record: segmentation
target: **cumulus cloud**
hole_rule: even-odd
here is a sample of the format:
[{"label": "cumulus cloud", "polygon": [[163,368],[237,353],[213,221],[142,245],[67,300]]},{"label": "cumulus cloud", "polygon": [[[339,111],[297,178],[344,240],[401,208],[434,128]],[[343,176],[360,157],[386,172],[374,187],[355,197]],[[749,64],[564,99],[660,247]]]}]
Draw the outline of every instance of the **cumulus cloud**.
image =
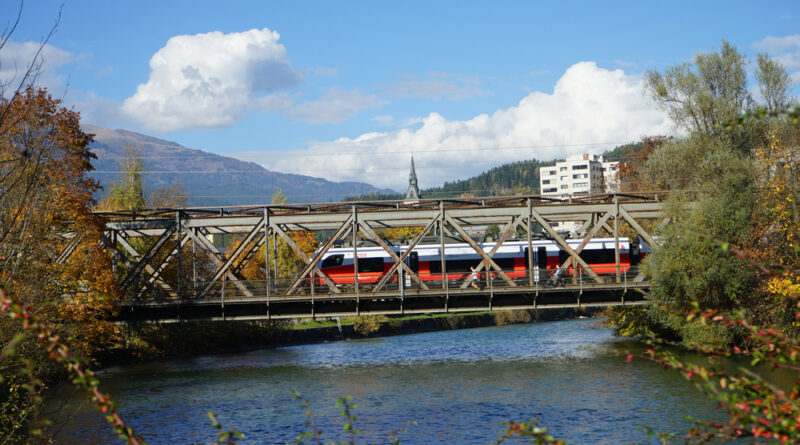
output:
[{"label": "cumulus cloud", "polygon": [[754,46],[769,52],[775,57],[789,70],[800,68],[800,34],[781,37],[768,37],[757,43]]},{"label": "cumulus cloud", "polygon": [[165,46],[153,55],[150,61],[151,72],[147,82],[138,86],[135,94],[124,101],[121,111],[150,130],[169,131],[191,128],[207,128],[231,126],[251,110],[274,107],[276,102],[286,107],[286,96],[281,96],[274,100],[268,100],[270,93],[297,85],[301,79],[301,74],[293,68],[283,45],[277,42],[281,36],[276,32],[266,28],[226,34],[218,31],[194,35],[181,35],[170,38]]},{"label": "cumulus cloud", "polygon": [[618,144],[638,140],[644,135],[667,134],[672,126],[667,117],[653,106],[644,95],[641,75],[626,75],[622,70],[602,69],[592,62],[581,62],[570,67],[557,82],[552,93],[532,92],[521,100],[518,105],[489,114],[481,114],[469,120],[449,120],[436,112],[422,118],[421,126],[415,129],[406,128],[390,132],[371,132],[356,137],[311,143],[307,149],[283,153],[272,153],[265,167],[279,171],[321,176],[338,181],[351,180],[368,182],[374,185],[401,190],[406,189],[409,157],[413,151],[421,186],[439,185],[446,180],[465,178],[502,163],[533,158],[547,160],[584,152],[599,153]]},{"label": "cumulus cloud", "polygon": [[41,46],[41,52],[35,64],[38,68],[37,84],[41,87],[47,88],[52,94],[58,96],[64,93],[65,85],[65,78],[55,72],[57,68],[70,62],[74,59],[73,54],[46,43],[42,48],[41,43],[31,42],[22,43],[7,41],[0,54],[0,83],[15,89],[23,79],[29,66],[34,63],[34,59]]},{"label": "cumulus cloud", "polygon": [[335,123],[341,123],[364,110],[382,106],[387,103],[381,100],[375,95],[367,94],[360,90],[343,90],[336,88],[331,88],[325,92],[320,99],[297,105],[285,113],[300,121],[312,124]]}]

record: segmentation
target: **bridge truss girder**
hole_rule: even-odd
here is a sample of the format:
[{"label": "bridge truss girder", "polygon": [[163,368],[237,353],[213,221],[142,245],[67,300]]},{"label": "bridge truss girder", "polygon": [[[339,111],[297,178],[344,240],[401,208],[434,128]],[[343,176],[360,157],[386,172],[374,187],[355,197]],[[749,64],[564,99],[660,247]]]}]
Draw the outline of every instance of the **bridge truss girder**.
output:
[{"label": "bridge truss girder", "polygon": [[[309,302],[314,317],[314,302],[333,296],[355,302],[354,314],[360,314],[360,299],[404,297],[411,293],[443,297],[443,310],[449,310],[450,296],[466,290],[470,283],[464,277],[452,287],[445,278],[438,282],[424,281],[406,263],[411,250],[427,236],[439,236],[442,277],[447,275],[444,253],[445,238],[455,238],[470,246],[482,259],[477,269],[487,277],[496,276],[499,281],[490,285],[532,294],[540,292],[530,254],[526,281],[512,280],[492,258],[502,245],[516,233],[523,232],[532,253],[532,240],[542,236],[553,239],[568,255],[561,268],[578,265],[594,285],[612,288],[628,278],[620,275],[619,245],[620,225],[625,223],[652,246],[656,241],[644,228],[643,222],[657,220],[659,228],[668,223],[661,202],[655,198],[620,195],[600,195],[565,202],[533,197],[470,198],[466,199],[294,205],[271,205],[251,207],[169,209],[138,212],[134,214],[97,212],[107,220],[104,244],[116,260],[115,267],[121,268],[120,281],[126,296],[126,304],[132,308],[163,304],[192,305],[219,302],[224,308],[226,296],[229,303],[235,299],[263,304],[264,317],[271,318],[270,304],[293,298]],[[363,239],[372,240],[386,252],[394,263],[376,282],[366,285],[358,283],[359,273],[354,276],[355,285],[348,288],[337,286],[319,267],[323,255],[338,241],[348,240],[357,266],[359,245]],[[580,256],[581,251],[602,229],[615,239],[616,274],[613,278],[603,277],[594,272]],[[287,244],[304,266],[286,285],[277,277],[278,261],[276,246],[278,238]],[[392,241],[379,236],[379,230],[396,227],[423,227],[422,231],[405,245],[406,250],[396,254]],[[494,247],[486,252],[469,236],[467,227],[495,224],[503,227]],[[310,256],[297,245],[290,233],[300,231],[331,232],[315,253]],[[586,234],[578,248],[572,248],[565,237],[552,228],[551,223],[578,220]],[[241,272],[264,246],[264,280],[250,281],[243,279]],[[242,240],[235,248],[224,250],[217,247],[209,238],[225,234],[238,237]],[[211,277],[204,280],[198,275],[198,251],[213,263],[215,271],[204,271]],[[183,266],[188,247],[192,247],[191,274]],[[408,277],[416,286],[414,290],[404,288],[403,277]],[[646,288],[642,275],[631,280]],[[389,282],[396,283],[397,289],[387,289]],[[543,232],[535,232],[533,228],[537,223]],[[59,257],[71,254],[68,247]],[[134,245],[133,239],[143,240]]]}]

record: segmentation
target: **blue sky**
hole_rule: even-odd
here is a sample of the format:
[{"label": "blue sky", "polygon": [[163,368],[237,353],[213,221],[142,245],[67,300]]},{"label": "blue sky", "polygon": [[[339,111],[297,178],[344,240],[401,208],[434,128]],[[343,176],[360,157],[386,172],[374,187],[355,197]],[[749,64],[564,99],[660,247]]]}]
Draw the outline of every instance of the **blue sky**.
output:
[{"label": "blue sky", "polygon": [[[405,188],[409,157],[413,151],[422,187],[467,177],[501,163],[530,158],[550,159],[578,152],[597,152],[647,135],[673,132],[671,124],[641,92],[641,74],[690,60],[693,54],[719,48],[721,38],[730,41],[751,58],[766,50],[785,64],[796,81],[800,79],[800,4],[796,2],[616,2],[611,6],[596,2],[233,2],[171,1],[104,2],[65,1],[59,26],[45,53],[41,84],[81,112],[84,122],[111,128],[125,128],[175,141],[186,146],[257,162],[271,169],[341,180],[357,180],[400,190]],[[40,42],[55,19],[60,1],[25,1],[20,25],[0,55],[0,77],[13,78],[15,64],[24,64],[33,42]],[[18,3],[10,0],[0,3],[3,25],[16,16]]]}]

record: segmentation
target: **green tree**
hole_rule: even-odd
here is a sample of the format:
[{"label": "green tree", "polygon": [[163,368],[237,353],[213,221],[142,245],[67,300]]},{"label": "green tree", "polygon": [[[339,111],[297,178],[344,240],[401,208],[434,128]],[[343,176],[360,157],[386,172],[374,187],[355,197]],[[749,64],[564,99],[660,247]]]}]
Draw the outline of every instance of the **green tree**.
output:
[{"label": "green tree", "polygon": [[142,179],[143,164],[140,158],[140,151],[130,145],[126,145],[124,149],[126,156],[124,160],[120,163],[122,172],[118,183],[111,184],[107,197],[101,202],[100,207],[105,210],[114,210],[139,211],[146,208],[146,203],[143,190]]},{"label": "green tree", "polygon": [[747,88],[747,78],[745,68],[748,60],[733,46],[723,39],[720,51],[694,55],[693,64],[686,63],[668,68],[665,72],[649,71],[646,77],[646,89],[659,108],[667,112],[670,117],[679,127],[687,129],[693,134],[718,135],[721,131],[721,124],[740,115],[753,102]]},{"label": "green tree", "polygon": [[789,89],[791,82],[788,74],[783,66],[777,61],[769,57],[767,54],[760,53],[757,60],[758,64],[756,73],[761,94],[764,100],[764,106],[768,111],[773,112],[783,109],[789,105]]}]

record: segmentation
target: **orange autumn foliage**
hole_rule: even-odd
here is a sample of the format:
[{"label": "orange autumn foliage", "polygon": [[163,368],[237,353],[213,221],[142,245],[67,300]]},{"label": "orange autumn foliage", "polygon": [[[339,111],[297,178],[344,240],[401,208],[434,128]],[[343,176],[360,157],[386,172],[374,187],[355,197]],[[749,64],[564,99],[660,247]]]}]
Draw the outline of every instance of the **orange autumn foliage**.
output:
[{"label": "orange autumn foliage", "polygon": [[[93,169],[90,161],[96,157],[88,149],[92,136],[81,131],[78,113],[65,107],[43,89],[29,89],[0,104],[3,113],[0,122],[0,263],[0,280],[28,306],[33,308],[43,321],[56,328],[76,354],[89,358],[117,339],[117,328],[105,320],[114,310],[119,291],[111,271],[110,258],[99,248],[104,224],[91,211],[94,202],[92,195],[100,186],[86,174]],[[78,243],[68,261],[57,262],[58,255],[75,239]],[[14,332],[1,326],[0,332]]]}]

